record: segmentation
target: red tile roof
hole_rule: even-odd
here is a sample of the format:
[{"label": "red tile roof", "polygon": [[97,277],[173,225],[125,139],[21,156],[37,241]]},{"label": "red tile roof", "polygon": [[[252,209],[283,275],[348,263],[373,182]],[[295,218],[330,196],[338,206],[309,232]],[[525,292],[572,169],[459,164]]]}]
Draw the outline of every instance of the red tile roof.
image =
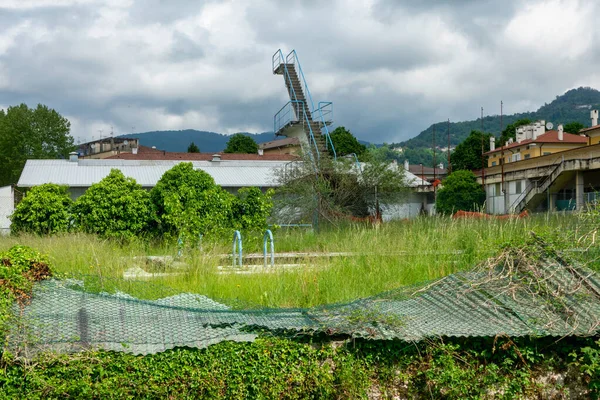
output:
[{"label": "red tile roof", "polygon": [[483,154],[490,154],[505,150],[511,149],[532,143],[557,143],[580,144],[584,144],[584,145],[588,143],[588,138],[573,134],[567,133],[563,133],[563,139],[562,141],[558,139],[558,131],[552,130],[538,136],[536,140],[531,139],[527,139],[520,142],[514,142],[511,144],[497,148],[495,150],[487,152]]},{"label": "red tile roof", "polygon": [[259,161],[287,161],[298,160],[297,156],[286,154],[264,154],[266,155],[250,154],[222,153],[198,153],[176,152],[168,152],[149,148],[141,151],[141,145],[138,154],[126,153],[118,154],[107,158],[108,159],[141,160],[174,160],[197,161],[207,161],[212,160],[214,154],[219,154],[222,160],[236,160]]},{"label": "red tile roof", "polygon": [[143,153],[145,154],[150,153],[163,153],[163,151],[155,148],[153,148],[146,146],[141,145],[139,146],[138,147],[138,154]]},{"label": "red tile roof", "polygon": [[592,127],[581,129],[579,132],[581,133],[594,130],[600,129],[600,125],[597,125]]}]

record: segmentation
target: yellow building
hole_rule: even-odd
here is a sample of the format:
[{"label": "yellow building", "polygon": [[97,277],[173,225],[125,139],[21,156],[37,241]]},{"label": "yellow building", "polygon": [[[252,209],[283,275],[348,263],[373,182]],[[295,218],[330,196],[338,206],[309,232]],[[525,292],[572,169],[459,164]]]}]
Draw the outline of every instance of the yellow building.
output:
[{"label": "yellow building", "polygon": [[592,145],[599,144],[600,142],[600,126],[596,126],[594,127],[585,129],[579,132],[585,133],[589,138],[589,144]]},{"label": "yellow building", "polygon": [[[588,137],[566,133],[562,131],[562,126],[557,130],[550,130],[538,136],[534,134],[531,138],[514,141],[510,141],[504,146],[496,148],[492,139],[490,145],[491,150],[485,154],[488,158],[488,167],[492,167],[532,158],[548,155],[588,145]],[[600,139],[600,125],[598,128],[598,139]]]}]

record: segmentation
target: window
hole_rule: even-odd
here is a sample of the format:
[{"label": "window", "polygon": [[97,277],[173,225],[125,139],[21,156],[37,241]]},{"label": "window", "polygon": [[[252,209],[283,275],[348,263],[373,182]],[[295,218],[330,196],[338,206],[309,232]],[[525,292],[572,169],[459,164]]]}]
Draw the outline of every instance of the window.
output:
[{"label": "window", "polygon": [[515,185],[515,192],[516,194],[520,194],[522,191],[522,183],[521,181],[517,181]]},{"label": "window", "polygon": [[551,152],[543,152],[543,154],[544,156],[552,154]]},{"label": "window", "polygon": [[519,153],[517,153],[512,155],[512,161],[520,161],[521,159],[521,154]]},{"label": "window", "polygon": [[496,166],[497,162],[496,164],[496,161],[494,161],[490,164],[493,166]]},{"label": "window", "polygon": [[530,154],[529,153],[524,155],[524,159],[529,159],[530,158]]}]

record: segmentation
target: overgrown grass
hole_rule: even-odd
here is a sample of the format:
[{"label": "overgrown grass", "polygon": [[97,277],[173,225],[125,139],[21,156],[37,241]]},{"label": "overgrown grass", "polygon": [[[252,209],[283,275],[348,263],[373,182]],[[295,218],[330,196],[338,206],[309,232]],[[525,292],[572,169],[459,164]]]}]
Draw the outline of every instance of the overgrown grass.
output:
[{"label": "overgrown grass", "polygon": [[[217,265],[231,265],[231,261],[220,256],[231,252],[231,242],[204,243],[202,250],[185,248],[179,268],[146,265],[143,260],[134,261],[134,257],[153,255],[167,255],[175,257],[178,250],[176,245],[150,244],[141,241],[122,245],[93,236],[77,234],[42,237],[34,236],[7,237],[0,239],[0,252],[15,244],[27,245],[50,256],[56,274],[63,277],[87,275],[104,284],[104,291],[114,284],[118,289],[142,298],[160,298],[165,292],[156,288],[167,286],[178,292],[198,293],[237,307],[306,307],[347,301],[370,296],[405,285],[411,285],[470,268],[494,254],[506,243],[524,241],[530,231],[548,235],[568,235],[572,238],[589,228],[573,215],[549,214],[520,220],[454,220],[447,218],[422,218],[410,221],[389,223],[374,227],[357,224],[324,228],[318,233],[304,229],[281,229],[275,232],[276,252],[343,252],[351,255],[331,257],[303,257],[292,261],[303,266],[295,268],[275,268],[274,272],[246,274],[220,274]],[[135,265],[156,272],[173,272],[179,275],[154,278],[147,284],[133,284],[122,281],[123,272]],[[244,252],[262,252],[262,237],[248,237],[244,239]],[[582,259],[591,259],[589,253],[573,253]],[[253,264],[263,264],[260,258]],[[578,244],[571,240],[572,248]]]}]

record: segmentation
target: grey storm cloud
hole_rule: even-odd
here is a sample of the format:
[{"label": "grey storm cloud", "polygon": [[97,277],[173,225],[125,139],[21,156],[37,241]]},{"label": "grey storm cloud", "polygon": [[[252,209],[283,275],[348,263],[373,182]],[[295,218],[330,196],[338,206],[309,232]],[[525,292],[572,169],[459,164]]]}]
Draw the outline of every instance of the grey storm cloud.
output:
[{"label": "grey storm cloud", "polygon": [[594,66],[600,61],[599,34],[594,15],[600,11],[594,0],[518,0],[400,1],[395,0],[347,1],[282,1],[104,0],[0,0],[0,108],[24,102],[47,104],[72,120],[72,135],[85,141],[113,128],[116,133],[166,129],[195,129],[231,133],[238,131],[271,131],[274,113],[288,100],[282,77],[271,75],[271,56],[279,47],[285,52],[296,48],[315,101],[333,100],[335,123],[346,126],[361,139],[377,142],[397,142],[412,137],[436,121],[476,119],[481,106],[491,113],[498,113],[500,100],[504,101],[506,113],[529,111],[574,86],[600,87],[600,75]]}]

